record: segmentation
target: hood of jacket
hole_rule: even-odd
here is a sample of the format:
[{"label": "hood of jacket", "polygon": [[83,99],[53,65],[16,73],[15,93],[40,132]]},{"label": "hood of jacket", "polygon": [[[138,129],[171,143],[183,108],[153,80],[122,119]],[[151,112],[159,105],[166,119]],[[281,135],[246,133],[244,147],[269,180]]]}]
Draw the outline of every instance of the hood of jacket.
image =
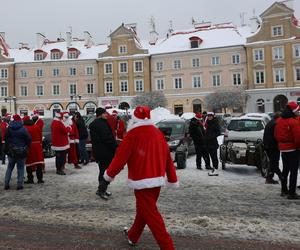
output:
[{"label": "hood of jacket", "polygon": [[9,125],[9,127],[13,130],[17,130],[21,128],[23,126],[22,121],[11,121]]}]

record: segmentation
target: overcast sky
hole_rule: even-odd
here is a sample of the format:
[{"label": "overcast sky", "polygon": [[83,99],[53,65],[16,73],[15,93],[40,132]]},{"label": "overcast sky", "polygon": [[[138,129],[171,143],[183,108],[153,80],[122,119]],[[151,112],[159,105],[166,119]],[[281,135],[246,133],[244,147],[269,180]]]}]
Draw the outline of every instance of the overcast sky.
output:
[{"label": "overcast sky", "polygon": [[[107,36],[122,23],[137,23],[138,34],[141,39],[148,39],[150,26],[150,17],[154,16],[157,31],[161,36],[165,34],[168,29],[170,20],[172,20],[174,29],[190,29],[192,17],[197,21],[210,21],[214,23],[231,22],[241,25],[240,13],[245,13],[245,22],[251,17],[254,9],[257,15],[260,14],[274,2],[274,0],[105,0],[0,0],[0,6],[1,10],[0,19],[0,31],[6,32],[6,39],[11,47],[17,47],[20,42],[27,42],[31,46],[35,46],[35,33],[39,32],[43,33],[51,40],[56,39],[61,32],[63,38],[71,26],[72,28],[73,37],[83,38],[83,32],[86,30],[90,32],[95,42],[98,43],[107,41]],[[300,20],[300,0],[294,0],[294,6],[296,17]]]}]

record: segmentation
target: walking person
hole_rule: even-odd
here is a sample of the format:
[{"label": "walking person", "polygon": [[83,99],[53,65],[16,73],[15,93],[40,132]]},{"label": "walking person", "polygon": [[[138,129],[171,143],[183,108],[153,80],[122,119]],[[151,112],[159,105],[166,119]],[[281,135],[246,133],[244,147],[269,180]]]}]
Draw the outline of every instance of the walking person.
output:
[{"label": "walking person", "polygon": [[[99,106],[96,110],[96,119],[89,125],[93,154],[97,163],[98,163],[99,171],[98,179],[99,185],[103,178],[104,173],[114,156],[117,145],[115,138],[113,134],[110,126],[107,121],[107,111]],[[96,194],[102,198],[107,199],[112,194],[106,191],[102,193],[98,187]]]},{"label": "walking person", "polygon": [[37,180],[38,180],[38,184],[44,183],[43,176],[44,159],[42,145],[42,132],[40,126],[35,123],[34,122],[29,116],[24,116],[23,118],[23,122],[24,126],[27,130],[31,137],[32,141],[28,151],[28,154],[25,162],[27,175],[27,180],[23,183],[28,184],[34,184],[34,179],[33,172],[36,172]]},{"label": "walking person", "polygon": [[31,143],[31,138],[27,130],[23,126],[22,120],[19,115],[15,114],[13,117],[13,121],[9,124],[5,137],[5,142],[7,150],[8,160],[8,164],[5,176],[5,190],[8,190],[10,187],[10,183],[12,172],[17,163],[17,190],[23,189],[24,175],[24,169],[25,159],[27,156],[27,150]]},{"label": "walking person", "polygon": [[211,176],[218,176],[218,171],[217,173],[219,163],[218,158],[217,151],[219,147],[217,137],[221,135],[220,126],[219,126],[217,118],[215,117],[213,112],[208,112],[207,115],[205,127],[205,135],[204,137],[205,147],[211,160],[213,168],[211,173],[208,174]]},{"label": "walking person", "polygon": [[209,164],[207,157],[204,158],[205,151],[204,142],[204,136],[205,132],[203,124],[202,116],[200,113],[196,113],[194,117],[191,119],[189,127],[189,132],[193,140],[195,148],[196,154],[196,165],[197,169],[202,170],[202,168],[201,164],[202,158],[204,159],[205,163],[206,168],[208,168]]},{"label": "walking person", "polygon": [[39,112],[38,110],[34,110],[32,116],[32,120],[34,123],[35,124],[39,126],[41,130],[42,131],[44,127],[44,122],[39,116]]},{"label": "walking person", "polygon": [[[299,199],[300,197],[296,192],[297,178],[298,172],[299,158],[300,138],[300,126],[298,121],[296,117],[299,111],[299,107],[296,102],[290,101],[286,106],[280,117],[276,120],[275,133],[275,137],[278,143],[279,149],[281,153],[283,165],[282,177],[281,182],[281,196],[287,196],[288,199]],[[288,174],[289,176],[289,189],[287,188],[287,184]]]},{"label": "walking person", "polygon": [[280,179],[282,178],[282,174],[280,169],[279,168],[280,153],[276,139],[274,133],[275,129],[276,121],[280,116],[280,112],[276,112],[272,120],[268,122],[264,130],[263,140],[264,148],[266,152],[269,159],[269,168],[267,172],[266,180],[265,184],[278,184],[278,182],[273,179],[275,173]]},{"label": "walking person", "polygon": [[0,123],[1,128],[2,144],[2,150],[1,155],[2,165],[5,165],[6,154],[4,148],[5,144],[4,137],[5,139],[5,134],[9,124],[11,117],[11,115],[7,113],[2,120],[1,125]]},{"label": "walking person", "polygon": [[101,192],[105,192],[107,186],[124,167],[127,163],[128,171],[128,182],[130,187],[133,188],[136,200],[136,214],[134,222],[130,229],[125,228],[124,231],[129,244],[134,245],[138,242],[145,226],[149,227],[160,248],[164,250],[170,250],[175,249],[171,238],[165,227],[164,221],[156,205],[160,193],[161,187],[167,184],[174,187],[178,186],[176,171],[170,153],[168,145],[162,132],[156,128],[150,119],[150,108],[145,106],[137,106],[133,114],[133,125],[128,132],[119,146],[112,162],[105,172],[103,180],[100,185]]},{"label": "walking person", "polygon": [[68,135],[71,131],[71,127],[70,126],[66,126],[63,122],[63,113],[61,112],[59,113],[55,113],[55,117],[52,122],[51,126],[52,146],[51,147],[55,152],[55,156],[56,174],[61,175],[65,175],[67,174],[63,171],[66,161],[66,156],[67,150],[70,148]]},{"label": "walking person", "polygon": [[89,156],[86,149],[86,142],[88,138],[88,131],[84,121],[80,113],[76,111],[75,116],[74,116],[78,131],[79,135],[79,159],[80,157],[79,163],[83,163],[83,165],[87,165],[89,162]]}]

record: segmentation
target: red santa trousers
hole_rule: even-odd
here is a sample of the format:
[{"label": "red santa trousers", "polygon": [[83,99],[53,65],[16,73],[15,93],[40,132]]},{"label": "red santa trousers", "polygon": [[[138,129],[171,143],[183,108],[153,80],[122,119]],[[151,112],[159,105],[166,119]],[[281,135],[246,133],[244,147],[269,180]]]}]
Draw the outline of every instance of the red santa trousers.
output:
[{"label": "red santa trousers", "polygon": [[137,243],[144,229],[145,225],[148,225],[152,233],[158,244],[162,250],[175,250],[173,242],[169,234],[166,229],[163,219],[157,207],[156,203],[158,199],[160,192],[161,187],[154,187],[156,188],[143,189],[139,190],[135,190],[136,204],[136,216],[134,222],[132,226],[128,232],[128,237],[133,243]]},{"label": "red santa trousers", "polygon": [[77,147],[76,143],[70,143],[70,147],[68,151],[68,163],[73,164],[78,164],[78,160],[77,151],[76,147]]}]

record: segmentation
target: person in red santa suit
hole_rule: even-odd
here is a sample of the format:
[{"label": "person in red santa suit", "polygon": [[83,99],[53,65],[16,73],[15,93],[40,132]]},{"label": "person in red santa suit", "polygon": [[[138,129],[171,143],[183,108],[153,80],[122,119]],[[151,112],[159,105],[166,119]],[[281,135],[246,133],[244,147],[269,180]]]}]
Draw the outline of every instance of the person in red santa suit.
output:
[{"label": "person in red santa suit", "polygon": [[35,124],[39,126],[42,132],[44,126],[44,122],[39,116],[39,112],[38,110],[34,110],[32,116],[32,120]]},{"label": "person in red santa suit", "polygon": [[64,171],[63,170],[66,160],[66,156],[67,150],[70,146],[69,143],[69,139],[68,135],[72,130],[70,126],[66,126],[63,122],[63,113],[61,112],[55,114],[55,118],[53,120],[51,124],[52,145],[51,147],[55,152],[56,160],[55,158],[56,169],[56,173],[59,175],[66,175]]},{"label": "person in red santa suit", "polygon": [[6,155],[4,151],[5,151],[4,149],[5,141],[4,141],[7,128],[8,128],[9,123],[11,119],[11,114],[7,113],[6,113],[0,125],[1,127],[2,144],[2,150],[1,155],[2,165],[5,165],[5,161]]},{"label": "person in red santa suit", "polygon": [[[75,169],[81,169],[81,168],[78,164],[78,160],[77,149],[79,141],[79,134],[77,126],[73,115],[72,119],[70,119],[69,125],[71,126],[72,130],[69,134],[69,139],[70,147],[68,151],[68,163],[70,164],[74,164]],[[67,113],[66,115],[68,115]]]},{"label": "person in red santa suit", "polygon": [[39,125],[35,123],[31,120],[29,116],[24,116],[23,119],[23,124],[31,136],[32,140],[25,163],[27,175],[27,180],[23,183],[28,184],[34,184],[34,179],[33,172],[36,171],[36,175],[38,180],[38,183],[44,183],[43,178],[43,173],[44,159],[42,145],[42,131]]},{"label": "person in red santa suit", "polygon": [[115,118],[116,122],[115,129],[116,139],[118,142],[122,141],[123,138],[125,134],[126,130],[124,119],[123,121],[118,114],[119,113],[115,110],[113,110],[112,115]]},{"label": "person in red santa suit", "polygon": [[156,205],[160,193],[161,187],[167,184],[173,187],[178,187],[178,182],[174,165],[170,153],[168,145],[162,132],[156,128],[150,119],[150,108],[146,106],[137,106],[133,114],[133,123],[123,140],[117,149],[116,153],[111,163],[105,172],[104,177],[100,185],[100,191],[104,193],[108,185],[123,168],[127,163],[128,169],[128,178],[129,186],[134,189],[136,200],[136,214],[134,222],[130,229],[125,228],[124,232],[130,245],[135,245],[139,240],[145,226],[147,224],[161,249],[175,249],[171,238],[165,227],[164,221]]}]

